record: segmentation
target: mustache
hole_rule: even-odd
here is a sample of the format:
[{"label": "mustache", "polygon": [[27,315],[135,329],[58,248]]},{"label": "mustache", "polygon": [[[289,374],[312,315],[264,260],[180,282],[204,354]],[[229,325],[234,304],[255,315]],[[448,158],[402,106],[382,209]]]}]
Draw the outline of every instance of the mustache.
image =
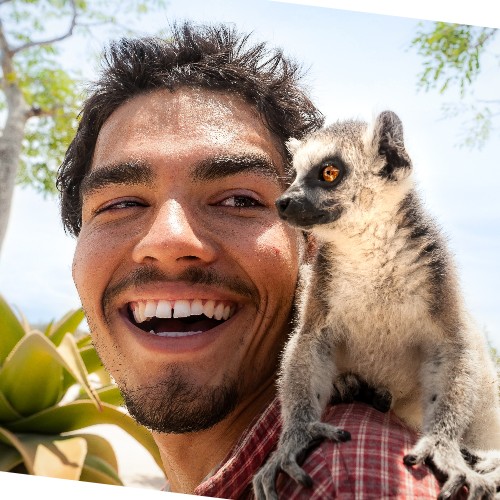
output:
[{"label": "mustache", "polygon": [[113,299],[125,290],[151,284],[166,283],[177,283],[181,282],[191,285],[210,285],[218,288],[222,288],[248,298],[258,304],[258,291],[239,278],[230,276],[223,275],[210,268],[205,269],[197,267],[186,268],[182,273],[174,277],[167,274],[155,267],[150,265],[138,268],[116,283],[110,285],[105,289],[102,300],[103,310],[106,312]]}]

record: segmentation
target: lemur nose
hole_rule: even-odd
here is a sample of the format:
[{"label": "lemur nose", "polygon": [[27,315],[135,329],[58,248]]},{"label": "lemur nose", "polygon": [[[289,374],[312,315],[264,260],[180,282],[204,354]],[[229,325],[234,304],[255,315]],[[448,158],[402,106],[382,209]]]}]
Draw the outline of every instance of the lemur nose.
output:
[{"label": "lemur nose", "polygon": [[281,197],[276,200],[275,204],[278,210],[278,212],[283,213],[285,212],[290,203],[291,199],[290,197]]}]

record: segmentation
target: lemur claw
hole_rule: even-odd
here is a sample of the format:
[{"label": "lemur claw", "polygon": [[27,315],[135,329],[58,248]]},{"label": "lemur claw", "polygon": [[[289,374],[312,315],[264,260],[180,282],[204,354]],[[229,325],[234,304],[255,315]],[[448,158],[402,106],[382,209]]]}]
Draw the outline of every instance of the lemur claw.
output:
[{"label": "lemur claw", "polygon": [[257,500],[278,500],[275,484],[278,473],[282,470],[295,481],[310,489],[313,485],[312,479],[301,467],[311,451],[326,439],[337,442],[349,441],[351,437],[349,432],[331,425],[317,421],[309,424],[304,428],[283,433],[279,447],[256,475],[253,480],[254,492]]},{"label": "lemur claw", "polygon": [[[472,500],[493,499],[496,491],[497,485],[494,480],[486,475],[482,475],[470,468],[458,446],[452,442],[432,436],[423,436],[414,447],[403,459],[405,465],[410,466],[425,463],[431,470],[435,476],[442,485],[438,500],[463,497]],[[469,492],[465,495],[465,487]]]}]

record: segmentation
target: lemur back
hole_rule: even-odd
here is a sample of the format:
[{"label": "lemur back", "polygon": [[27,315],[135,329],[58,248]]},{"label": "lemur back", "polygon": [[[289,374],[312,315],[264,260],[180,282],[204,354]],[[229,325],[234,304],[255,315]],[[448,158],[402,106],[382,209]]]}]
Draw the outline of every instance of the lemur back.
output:
[{"label": "lemur back", "polygon": [[273,498],[274,485],[271,476],[280,468],[307,485],[308,477],[287,466],[290,456],[296,456],[319,436],[338,441],[344,440],[343,430],[319,422],[322,412],[332,397],[339,400],[359,388],[361,382],[389,392],[392,399],[391,409],[410,426],[422,433],[422,437],[405,457],[405,464],[412,465],[431,459],[437,468],[449,477],[441,492],[454,494],[466,483],[472,496],[481,493],[491,494],[500,483],[500,470],[497,458],[477,458],[474,471],[465,461],[460,450],[465,447],[469,451],[500,449],[500,424],[496,373],[484,339],[472,325],[462,301],[454,265],[438,226],[424,210],[411,176],[412,164],[404,145],[402,123],[393,112],[382,112],[371,125],[358,121],[339,122],[312,134],[302,141],[288,141],[297,178],[276,204],[281,217],[289,223],[313,234],[319,242],[319,248],[302,295],[298,325],[284,352],[280,388],[284,425],[279,450],[255,479],[255,489],[259,498]]}]

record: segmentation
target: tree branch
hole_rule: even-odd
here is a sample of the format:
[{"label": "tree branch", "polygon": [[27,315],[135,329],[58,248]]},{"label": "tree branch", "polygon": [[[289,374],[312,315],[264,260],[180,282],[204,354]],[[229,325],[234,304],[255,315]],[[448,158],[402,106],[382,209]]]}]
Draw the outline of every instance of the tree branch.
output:
[{"label": "tree branch", "polygon": [[474,49],[483,48],[487,41],[495,36],[497,32],[498,31],[494,28],[486,29],[488,28],[483,28],[482,33],[486,33],[481,41],[479,38],[478,40],[473,46]]},{"label": "tree branch", "polygon": [[12,51],[9,45],[4,33],[2,21],[0,19],[0,60],[2,68],[4,79],[6,75],[13,72],[12,59]]},{"label": "tree branch", "polygon": [[19,52],[33,47],[37,47],[52,44],[63,40],[72,36],[75,27],[77,23],[77,10],[76,5],[74,0],[70,0],[71,7],[72,11],[72,17],[69,28],[66,33],[60,36],[49,39],[38,41],[32,41],[17,47],[11,50],[12,55],[13,55]]}]

